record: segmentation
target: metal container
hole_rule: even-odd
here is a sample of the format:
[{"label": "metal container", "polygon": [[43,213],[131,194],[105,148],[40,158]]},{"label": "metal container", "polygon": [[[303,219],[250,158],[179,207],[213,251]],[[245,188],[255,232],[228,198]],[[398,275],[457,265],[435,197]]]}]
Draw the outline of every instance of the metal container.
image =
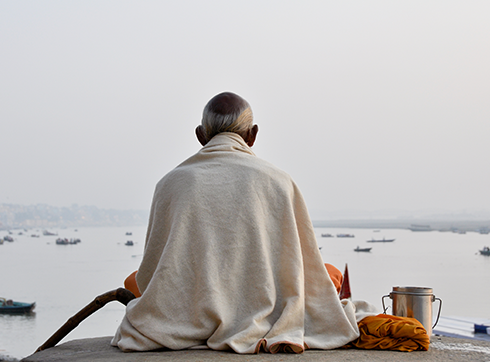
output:
[{"label": "metal container", "polygon": [[[386,308],[384,304],[384,298],[389,297],[392,299],[392,307],[393,315],[403,317],[409,317],[417,319],[425,328],[430,337],[432,334],[432,329],[437,325],[442,307],[442,299],[434,297],[432,288],[422,287],[398,287],[394,287],[391,293],[382,297],[383,313],[386,313]],[[432,325],[432,303],[437,300],[439,301],[439,309],[436,321],[434,325]]]}]

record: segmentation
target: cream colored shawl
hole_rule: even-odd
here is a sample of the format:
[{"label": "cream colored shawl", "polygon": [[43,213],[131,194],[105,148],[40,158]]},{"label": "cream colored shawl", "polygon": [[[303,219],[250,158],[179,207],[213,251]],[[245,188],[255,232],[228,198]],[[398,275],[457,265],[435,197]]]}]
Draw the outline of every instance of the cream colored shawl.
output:
[{"label": "cream colored shawl", "polygon": [[304,201],[296,185],[287,174],[255,156],[239,135],[232,133],[220,133],[203,148],[168,174],[157,184],[151,210],[144,256],[136,279],[143,296],[128,303],[125,316],[111,343],[125,351],[140,351],[162,348],[183,349],[204,345],[216,350],[231,349],[239,353],[253,353],[261,350],[276,352],[286,345],[293,351],[302,352],[304,348],[330,349],[342,346],[358,337],[355,304],[346,300],[341,302],[324,266]]}]

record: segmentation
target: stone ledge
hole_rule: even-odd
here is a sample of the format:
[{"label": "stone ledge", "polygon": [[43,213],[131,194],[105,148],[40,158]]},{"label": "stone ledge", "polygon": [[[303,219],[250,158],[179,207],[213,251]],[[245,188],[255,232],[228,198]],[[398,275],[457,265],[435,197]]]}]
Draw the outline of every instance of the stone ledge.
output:
[{"label": "stone ledge", "polygon": [[332,362],[339,361],[401,361],[463,361],[467,362],[478,361],[490,361],[490,342],[434,336],[433,335],[430,350],[425,352],[406,352],[371,350],[348,349],[326,350],[309,350],[302,354],[277,354],[261,353],[257,355],[241,355],[231,352],[214,351],[205,349],[195,350],[167,351],[136,352],[126,353],[110,345],[111,337],[103,337],[70,341],[52,348],[36,353],[21,360],[25,362],[110,362],[114,361],[127,362],[155,362],[164,360],[173,361],[255,361],[286,361],[318,362],[327,361]]}]

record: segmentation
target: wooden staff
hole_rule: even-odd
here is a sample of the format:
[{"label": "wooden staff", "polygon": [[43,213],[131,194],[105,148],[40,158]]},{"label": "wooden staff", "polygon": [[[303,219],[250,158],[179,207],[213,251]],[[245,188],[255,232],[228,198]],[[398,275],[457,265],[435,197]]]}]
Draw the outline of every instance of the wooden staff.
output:
[{"label": "wooden staff", "polygon": [[89,304],[72,317],[61,327],[41,346],[35,351],[38,352],[53,347],[65,337],[69,333],[74,329],[85,319],[109,302],[116,300],[126,305],[135,297],[132,292],[124,288],[119,288],[98,296]]}]

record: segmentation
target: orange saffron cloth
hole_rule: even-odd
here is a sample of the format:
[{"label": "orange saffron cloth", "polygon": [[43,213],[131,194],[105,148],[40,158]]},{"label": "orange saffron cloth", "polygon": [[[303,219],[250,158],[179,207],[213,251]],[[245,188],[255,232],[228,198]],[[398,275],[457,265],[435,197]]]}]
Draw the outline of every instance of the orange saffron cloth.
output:
[{"label": "orange saffron cloth", "polygon": [[336,287],[337,293],[340,293],[341,288],[343,280],[343,277],[341,271],[331,264],[326,263],[324,264],[331,279],[335,287]]},{"label": "orange saffron cloth", "polygon": [[135,271],[132,273],[125,279],[124,284],[125,289],[129,290],[130,291],[134,294],[136,298],[139,298],[141,295],[135,279],[137,271]]},{"label": "orange saffron cloth", "polygon": [[346,347],[353,347],[363,349],[371,349],[394,350],[410,352],[411,351],[428,351],[430,343],[430,338],[422,324],[417,320],[413,318],[392,316],[392,315],[380,314],[376,316],[369,316],[362,319],[358,324],[360,333],[360,337],[347,345]]}]

